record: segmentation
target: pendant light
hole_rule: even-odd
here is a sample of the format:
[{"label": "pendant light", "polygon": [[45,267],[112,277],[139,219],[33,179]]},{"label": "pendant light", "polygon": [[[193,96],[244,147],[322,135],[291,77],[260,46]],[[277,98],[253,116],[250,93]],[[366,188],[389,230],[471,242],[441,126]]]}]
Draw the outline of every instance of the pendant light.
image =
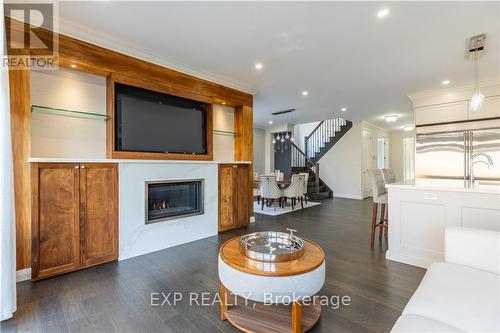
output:
[{"label": "pendant light", "polygon": [[473,61],[474,69],[474,93],[470,100],[469,107],[469,112],[476,112],[481,109],[483,105],[485,100],[485,96],[481,92],[479,86],[479,76],[478,59],[483,55],[486,37],[486,34],[475,36],[470,39],[469,48],[469,58]]},{"label": "pendant light", "polygon": [[479,88],[478,71],[478,63],[476,59],[474,60],[475,74],[475,91],[470,101],[469,108],[470,112],[476,112],[480,109],[481,109],[484,103],[485,97],[481,92]]}]

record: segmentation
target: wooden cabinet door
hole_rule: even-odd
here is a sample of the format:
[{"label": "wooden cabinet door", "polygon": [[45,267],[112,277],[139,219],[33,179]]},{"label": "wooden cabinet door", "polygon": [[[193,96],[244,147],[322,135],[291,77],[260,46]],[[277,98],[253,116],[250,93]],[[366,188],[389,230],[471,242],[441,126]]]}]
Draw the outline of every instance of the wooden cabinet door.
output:
[{"label": "wooden cabinet door", "polygon": [[44,164],[32,164],[32,279],[37,279],[74,270],[80,268],[80,254],[79,250],[80,242],[79,191],[79,164]]},{"label": "wooden cabinet door", "polygon": [[233,208],[236,204],[237,199],[235,195],[236,175],[236,168],[232,165],[220,165],[219,168],[219,231],[223,231],[228,230],[234,228],[234,216],[235,216]]},{"label": "wooden cabinet door", "polygon": [[235,188],[237,201],[234,207],[235,217],[235,225],[239,227],[240,226],[246,226],[249,221],[249,186],[250,182],[249,167],[248,165],[238,165],[236,169],[236,177],[237,179]]},{"label": "wooden cabinet door", "polygon": [[90,266],[118,259],[118,195],[117,166],[114,164],[99,164],[81,164],[80,169],[80,209],[81,223],[80,227],[81,239],[81,249],[82,267]]}]

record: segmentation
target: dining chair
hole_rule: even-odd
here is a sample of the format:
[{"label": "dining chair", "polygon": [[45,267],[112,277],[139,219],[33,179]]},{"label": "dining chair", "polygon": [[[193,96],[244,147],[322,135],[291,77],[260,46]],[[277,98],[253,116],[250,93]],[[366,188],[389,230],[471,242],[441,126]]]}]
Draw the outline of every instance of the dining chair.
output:
[{"label": "dining chair", "polygon": [[304,208],[303,203],[304,181],[305,178],[304,175],[298,174],[293,174],[291,180],[291,182],[290,186],[285,189],[284,188],[283,194],[285,198],[291,199],[291,203],[292,209],[293,210],[296,203],[297,199],[299,199],[301,204],[302,209]]},{"label": "dining chair", "polygon": [[[261,206],[261,210],[263,210],[265,204],[268,205],[270,203],[274,204],[278,199],[280,208],[282,205],[283,190],[280,189],[277,184],[277,177],[273,175],[264,175],[260,177],[260,184]],[[276,209],[276,207],[273,208]]]},{"label": "dining chair", "polygon": [[253,193],[254,199],[256,196],[258,204],[260,204],[261,195],[260,194],[260,188],[255,188],[253,189]]},{"label": "dining chair", "polygon": [[254,172],[253,191],[253,195],[255,199],[256,196],[258,204],[260,204],[261,193],[260,188],[261,187],[260,178],[258,172]]},{"label": "dining chair", "polygon": [[[370,241],[370,247],[374,245],[375,232],[378,227],[379,231],[379,241],[381,241],[385,229],[385,235],[387,238],[388,225],[388,221],[385,217],[385,213],[388,202],[388,195],[385,186],[385,181],[384,176],[382,170],[378,169],[370,169],[368,171],[370,178],[372,190],[373,209],[372,218]],[[381,217],[380,221],[377,221],[378,217],[378,209],[379,203],[381,206]]]},{"label": "dining chair", "polygon": [[309,173],[299,173],[299,174],[304,176],[304,187],[303,194],[304,200],[306,204],[308,203],[308,199],[307,195],[308,189],[308,183]]}]

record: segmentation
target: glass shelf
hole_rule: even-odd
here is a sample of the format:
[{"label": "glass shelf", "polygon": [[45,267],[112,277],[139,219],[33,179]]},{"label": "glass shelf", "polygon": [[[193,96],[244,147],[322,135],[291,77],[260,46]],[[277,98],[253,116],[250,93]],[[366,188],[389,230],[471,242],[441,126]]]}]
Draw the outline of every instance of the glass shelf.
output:
[{"label": "glass shelf", "polygon": [[233,136],[237,136],[241,134],[239,133],[225,130],[221,130],[215,129],[213,131],[214,134],[220,135]]},{"label": "glass shelf", "polygon": [[70,110],[50,107],[38,105],[32,105],[30,111],[40,113],[55,114],[67,116],[83,118],[92,119],[97,119],[108,120],[112,118],[105,114],[86,112],[74,110]]}]

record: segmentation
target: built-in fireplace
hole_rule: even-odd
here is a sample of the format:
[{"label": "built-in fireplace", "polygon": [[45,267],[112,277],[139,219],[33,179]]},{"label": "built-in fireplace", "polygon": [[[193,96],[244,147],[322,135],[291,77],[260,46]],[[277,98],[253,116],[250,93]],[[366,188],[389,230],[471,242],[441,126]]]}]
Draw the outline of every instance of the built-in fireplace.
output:
[{"label": "built-in fireplace", "polygon": [[203,179],[192,179],[188,180],[146,181],[146,224],[169,220],[179,218],[196,215],[203,214],[204,210],[203,203]]}]

